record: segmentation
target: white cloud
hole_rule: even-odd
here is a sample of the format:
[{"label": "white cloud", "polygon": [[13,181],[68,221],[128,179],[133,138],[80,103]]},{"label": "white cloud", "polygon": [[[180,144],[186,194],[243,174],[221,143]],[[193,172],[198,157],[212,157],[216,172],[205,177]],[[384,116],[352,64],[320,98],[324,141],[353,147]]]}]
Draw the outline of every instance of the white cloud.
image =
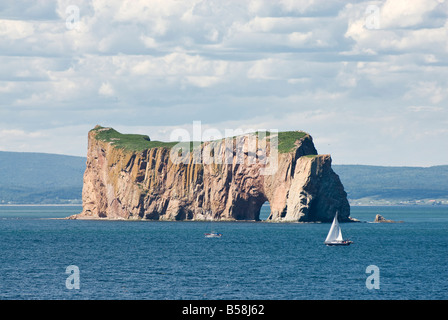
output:
[{"label": "white cloud", "polygon": [[7,83],[0,84],[0,93],[8,93],[13,91],[17,89],[17,84],[14,82],[5,82]]},{"label": "white cloud", "polygon": [[417,83],[412,85],[410,90],[405,94],[404,98],[411,100],[418,99],[422,98],[434,104],[438,104],[442,101],[447,100],[448,96],[448,88],[440,86],[437,82],[433,81],[420,81]]},{"label": "white cloud", "polygon": [[[65,154],[81,156],[85,156],[86,148],[85,139],[86,141],[86,132],[92,128],[90,126],[82,125],[76,126],[64,125],[64,126],[38,130],[34,131],[30,130],[26,130],[10,129],[0,130],[0,150],[22,152],[40,152],[60,154],[63,149]],[[61,137],[60,139],[56,139],[53,137]]]},{"label": "white cloud", "polygon": [[39,138],[45,136],[40,132],[27,132],[23,130],[13,129],[7,130],[9,129],[4,129],[6,130],[0,130],[0,138],[3,139],[8,139],[27,138]]},{"label": "white cloud", "polygon": [[435,0],[412,0],[412,2],[405,0],[388,0],[381,6],[380,13],[381,28],[389,29],[390,28],[400,28],[413,27],[427,22],[426,15],[440,6],[441,9],[443,1]]},{"label": "white cloud", "polygon": [[291,45],[294,46],[302,46],[306,44],[312,37],[312,32],[300,33],[302,32],[292,32],[288,37],[288,39]]},{"label": "white cloud", "polygon": [[25,21],[15,20],[0,20],[0,37],[4,37],[9,39],[16,40],[26,38],[34,34],[34,28],[33,24]]},{"label": "white cloud", "polygon": [[156,40],[154,38],[142,35],[140,38],[141,40],[144,44],[146,48],[157,48],[158,45],[157,44]]},{"label": "white cloud", "polygon": [[[357,42],[351,51],[355,53],[368,53],[377,54],[381,52],[417,52],[434,53],[446,55],[448,48],[448,22],[447,18],[448,14],[448,5],[442,2],[435,0],[417,0],[412,2],[401,0],[390,0],[385,2],[382,6],[378,5],[378,12],[379,28],[372,28],[367,26],[369,16],[365,14],[366,4],[349,5],[340,13],[349,19],[349,24],[345,36]],[[446,17],[437,24],[430,22],[434,19],[429,14],[436,14]]]},{"label": "white cloud", "polygon": [[410,106],[407,108],[415,112],[438,112],[443,110],[443,108],[442,107],[426,106]]},{"label": "white cloud", "polygon": [[256,61],[253,65],[248,71],[247,76],[250,79],[265,79],[263,80],[275,79],[275,72],[279,66],[278,67],[279,61],[271,58],[267,58],[269,59],[264,59]]},{"label": "white cloud", "polygon": [[305,83],[309,81],[311,81],[309,80],[311,79],[303,77],[305,78],[291,78],[286,81],[290,84],[296,84]]},{"label": "white cloud", "polygon": [[98,91],[98,93],[101,95],[108,96],[112,96],[116,93],[115,92],[113,88],[110,83],[102,83]]},{"label": "white cloud", "polygon": [[192,84],[198,87],[204,88],[207,87],[211,86],[219,82],[221,80],[217,77],[211,76],[187,76],[186,79]]},{"label": "white cloud", "polygon": [[[176,0],[127,1],[111,0],[67,0],[30,2],[17,0],[0,7],[0,126],[4,137],[1,148],[14,150],[20,144],[20,148],[82,155],[85,151],[86,132],[97,123],[124,128],[129,132],[146,128],[159,132],[180,126],[189,126],[193,120],[201,120],[205,127],[260,127],[309,131],[324,147],[318,151],[335,153],[340,162],[368,162],[382,147],[379,142],[392,137],[389,150],[417,158],[410,139],[417,139],[416,129],[432,139],[425,147],[427,151],[448,140],[445,132],[448,95],[448,1],[420,0],[411,3],[400,0],[385,1],[269,0],[228,1]],[[366,8],[371,4],[379,6],[380,29],[366,28]],[[81,10],[78,27],[70,31],[66,26],[66,7],[74,4]],[[63,144],[65,137],[80,140],[76,144]],[[407,162],[406,158],[398,157],[387,161]]]}]

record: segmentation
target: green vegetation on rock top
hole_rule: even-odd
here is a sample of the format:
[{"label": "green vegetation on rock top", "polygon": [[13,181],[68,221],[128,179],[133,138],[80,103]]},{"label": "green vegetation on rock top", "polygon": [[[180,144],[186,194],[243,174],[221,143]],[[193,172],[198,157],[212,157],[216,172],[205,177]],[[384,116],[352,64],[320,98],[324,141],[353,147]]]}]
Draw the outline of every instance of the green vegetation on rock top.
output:
[{"label": "green vegetation on rock top", "polygon": [[121,148],[130,151],[141,151],[152,148],[156,148],[160,147],[165,148],[170,148],[177,144],[177,142],[169,142],[151,141],[149,136],[145,135],[135,134],[123,134],[119,132],[112,128],[106,128],[98,126],[91,130],[97,132],[96,137],[99,140],[111,143],[118,148]]},{"label": "green vegetation on rock top", "polygon": [[[106,128],[99,126],[97,126],[91,130],[96,132],[96,138],[101,141],[111,143],[118,148],[121,148],[130,151],[141,151],[152,148],[166,148],[170,149],[179,142],[171,142],[151,141],[148,135],[132,134],[123,134],[112,128]],[[310,135],[302,131],[288,131],[286,132],[278,132],[278,149],[279,153],[287,153],[292,151],[296,146],[296,141]],[[267,132],[267,136],[269,136],[270,132]]]},{"label": "green vegetation on rock top", "polygon": [[287,131],[285,132],[279,132],[278,135],[278,149],[279,153],[287,153],[293,150],[296,146],[295,142],[309,135],[305,132],[301,131]]}]

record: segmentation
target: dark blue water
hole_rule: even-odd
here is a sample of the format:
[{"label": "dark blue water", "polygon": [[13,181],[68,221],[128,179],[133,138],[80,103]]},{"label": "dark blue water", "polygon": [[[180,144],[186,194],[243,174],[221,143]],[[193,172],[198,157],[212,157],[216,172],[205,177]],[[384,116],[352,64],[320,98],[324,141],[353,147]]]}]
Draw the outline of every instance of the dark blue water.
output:
[{"label": "dark blue water", "polygon": [[[42,218],[64,217],[80,212],[80,207],[0,207],[0,299],[268,299],[448,299],[448,207],[353,207],[351,216],[363,220],[372,221],[378,212],[388,219],[405,221],[395,224],[345,223],[342,227],[344,237],[353,240],[354,244],[348,247],[328,247],[322,244],[329,230],[330,224],[310,224],[230,222],[152,222],[55,220]],[[379,267],[379,289],[367,289],[366,284],[366,269],[370,264]],[[80,288],[69,290],[66,286],[66,268],[71,265],[78,266]],[[203,234],[213,229],[224,234],[221,239],[206,239]]]}]

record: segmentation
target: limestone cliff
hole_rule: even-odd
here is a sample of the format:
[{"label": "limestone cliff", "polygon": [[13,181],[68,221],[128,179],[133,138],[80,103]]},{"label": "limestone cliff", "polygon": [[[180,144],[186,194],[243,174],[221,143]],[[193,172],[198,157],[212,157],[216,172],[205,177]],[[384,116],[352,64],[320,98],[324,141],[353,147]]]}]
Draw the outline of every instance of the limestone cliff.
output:
[{"label": "limestone cliff", "polygon": [[[88,134],[88,151],[83,190],[83,212],[70,218],[77,219],[102,218],[115,219],[196,220],[258,220],[261,206],[268,200],[272,209],[268,221],[289,221],[293,222],[331,221],[338,210],[340,221],[349,221],[350,208],[344,189],[337,174],[332,171],[330,155],[317,155],[311,136],[303,132],[287,132],[260,138],[255,134],[202,143],[185,155],[173,148],[175,144],[152,141],[146,136],[121,134],[113,129],[97,126]],[[206,161],[206,154],[215,159],[231,154],[227,161]],[[203,156],[200,162],[194,159],[195,150],[199,150]],[[252,153],[248,146],[255,140],[256,147]],[[278,141],[278,148],[272,149],[270,141]],[[276,160],[273,166],[272,154]],[[180,157],[173,162],[173,156]],[[183,157],[183,162],[177,161]]]}]

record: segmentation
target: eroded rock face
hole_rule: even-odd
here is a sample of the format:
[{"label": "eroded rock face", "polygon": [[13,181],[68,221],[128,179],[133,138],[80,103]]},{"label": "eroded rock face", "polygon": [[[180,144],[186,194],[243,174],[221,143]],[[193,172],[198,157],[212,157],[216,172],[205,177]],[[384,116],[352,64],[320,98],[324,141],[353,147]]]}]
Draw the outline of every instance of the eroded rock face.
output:
[{"label": "eroded rock face", "polygon": [[[89,131],[87,162],[84,176],[83,199],[83,212],[70,218],[77,219],[101,218],[114,219],[201,220],[258,220],[262,204],[268,200],[272,209],[268,221],[306,222],[311,221],[332,221],[337,210],[341,221],[349,220],[350,209],[346,194],[337,174],[331,168],[331,157],[327,155],[317,155],[311,136],[307,135],[296,141],[290,152],[278,153],[277,170],[273,170],[272,174],[262,174],[270,164],[262,161],[263,155],[272,156],[269,143],[263,148],[259,147],[256,154],[249,152],[238,153],[238,148],[246,144],[247,136],[240,137],[239,143],[234,142],[231,162],[203,164],[194,162],[193,152],[184,164],[172,162],[172,149],[165,147],[156,147],[140,151],[131,151],[117,147],[113,142],[97,139],[99,129]],[[209,152],[212,148],[215,154],[223,154],[229,146],[224,140],[207,142],[201,145],[202,151]],[[237,158],[237,153],[244,158],[243,164]],[[265,145],[258,141],[258,146]]]}]

